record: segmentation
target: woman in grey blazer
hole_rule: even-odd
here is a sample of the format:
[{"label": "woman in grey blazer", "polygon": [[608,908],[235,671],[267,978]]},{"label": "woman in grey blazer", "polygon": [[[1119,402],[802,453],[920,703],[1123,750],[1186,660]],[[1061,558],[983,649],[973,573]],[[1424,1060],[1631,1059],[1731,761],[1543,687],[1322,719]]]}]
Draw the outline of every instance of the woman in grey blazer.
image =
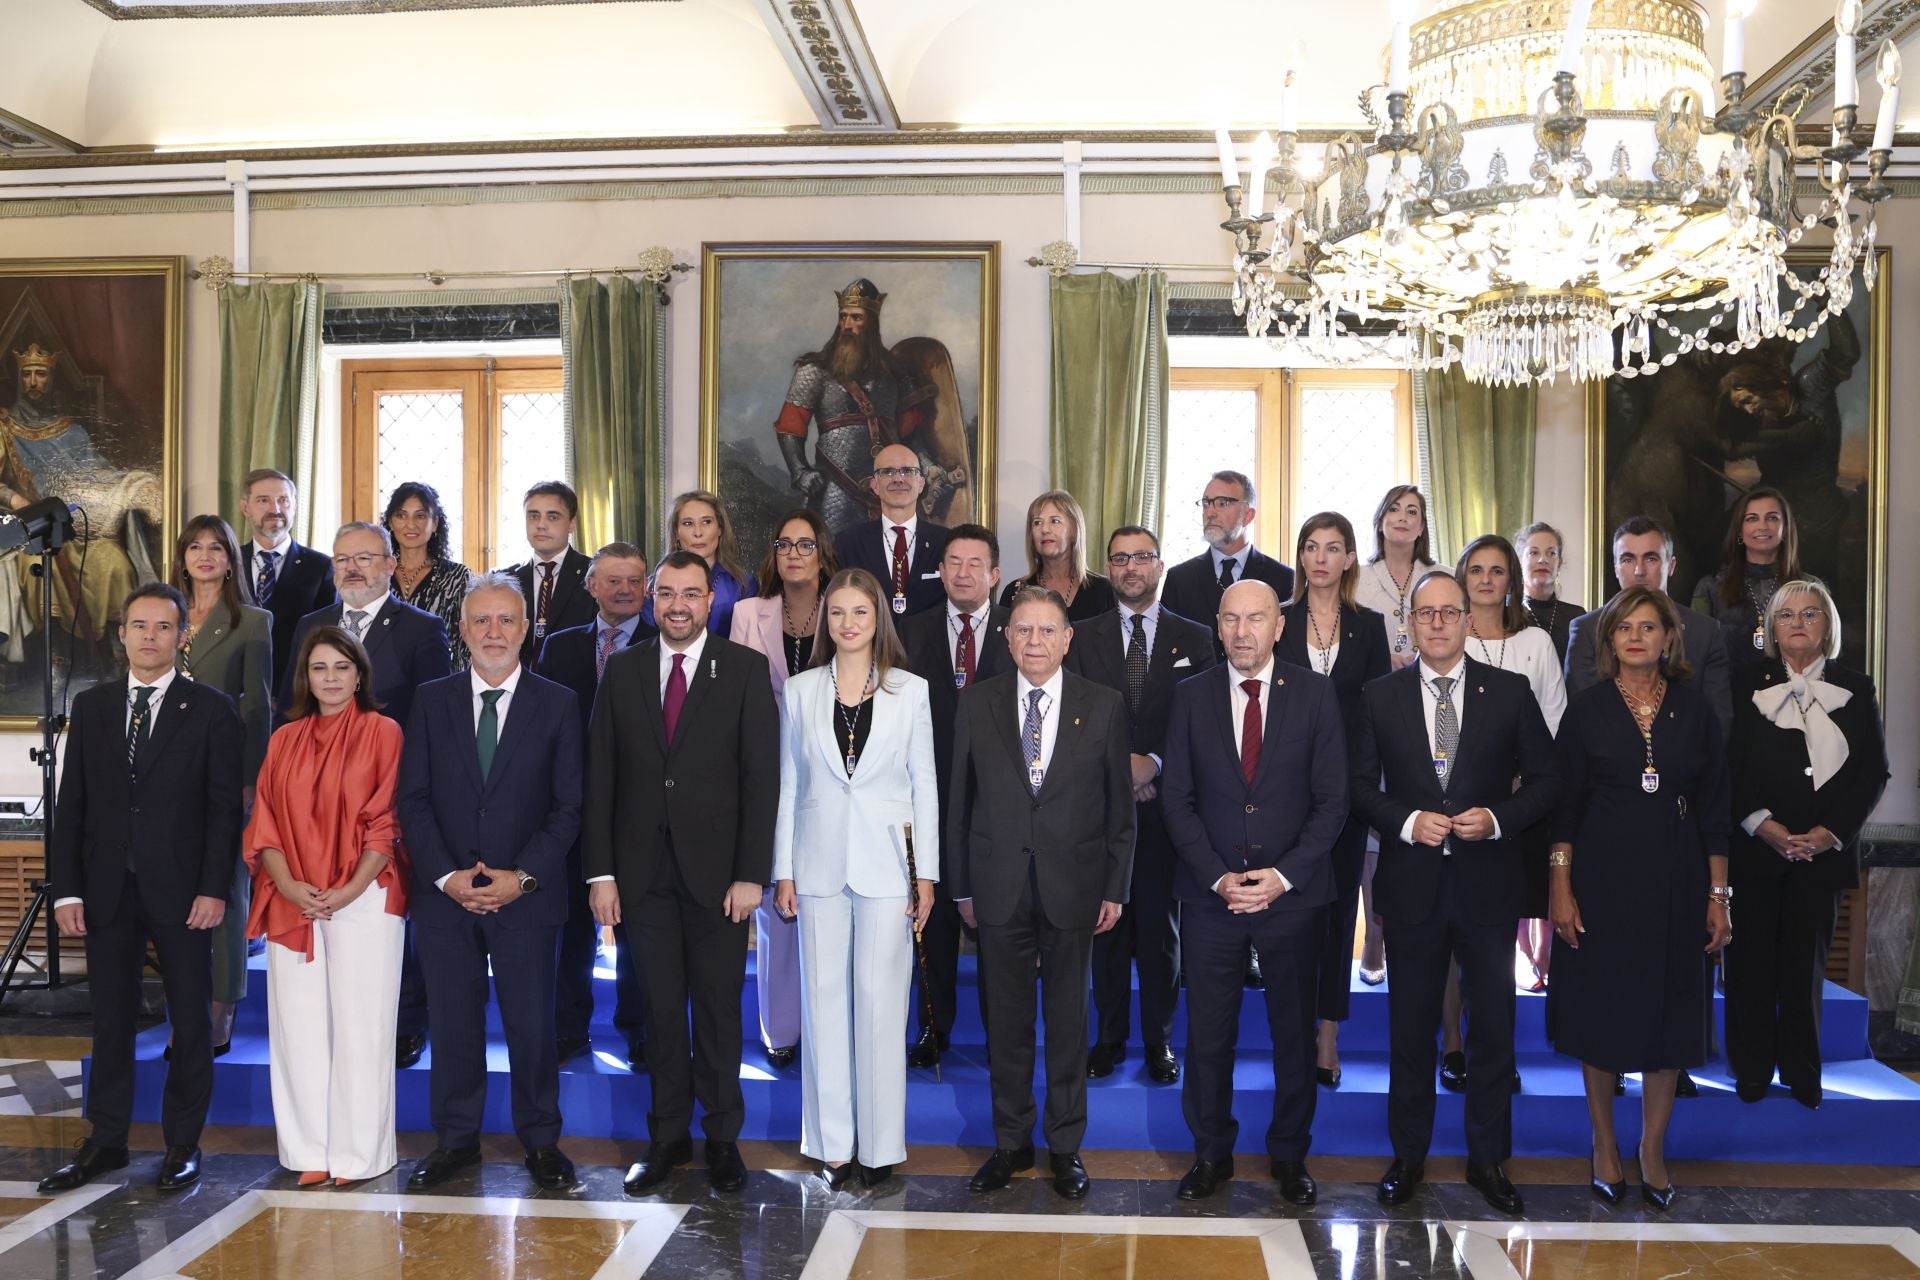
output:
[{"label": "woman in grey blazer", "polygon": [[[203,513],[188,520],[177,541],[170,580],[189,600],[188,626],[178,655],[182,674],[227,694],[237,707],[244,736],[242,754],[244,807],[251,810],[255,779],[264,760],[272,726],[271,669],[271,613],[252,604],[252,588],[241,562],[234,532],[220,516]],[[212,1037],[217,1057],[229,1048],[234,1009],[247,993],[246,924],[251,902],[251,879],[235,845],[226,916],[213,932]]]},{"label": "woman in grey blazer", "polygon": [[[865,1186],[878,1186],[905,1157],[905,1043],[913,952],[912,930],[925,925],[939,871],[939,802],[928,685],[909,671],[877,578],[863,569],[839,572],[829,585],[813,666],[786,681],[782,728],[781,785],[774,851],[777,908],[799,922],[803,1000],[803,1153],[823,1162],[822,1179],[837,1191],[858,1171]],[[911,824],[913,871],[906,837]]]}]

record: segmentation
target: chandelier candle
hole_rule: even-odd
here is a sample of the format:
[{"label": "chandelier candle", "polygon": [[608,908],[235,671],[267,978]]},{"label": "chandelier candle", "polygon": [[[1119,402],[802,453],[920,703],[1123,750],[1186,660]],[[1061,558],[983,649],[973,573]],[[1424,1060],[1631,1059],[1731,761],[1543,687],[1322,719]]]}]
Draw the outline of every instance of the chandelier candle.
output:
[{"label": "chandelier candle", "polygon": [[1228,129],[1220,128],[1215,131],[1223,187],[1231,188],[1240,186],[1234,151],[1234,142]]},{"label": "chandelier candle", "polygon": [[1578,74],[1592,12],[1593,0],[1575,0],[1570,11],[1568,26],[1561,53],[1558,71],[1568,74]]},{"label": "chandelier candle", "polygon": [[1835,106],[1841,108],[1857,106],[1859,101],[1857,32],[1862,9],[1858,0],[1843,0],[1836,15]]},{"label": "chandelier candle", "polygon": [[1723,77],[1739,74],[1743,75],[1745,71],[1745,21],[1754,8],[1754,0],[1729,0],[1726,10],[1721,73]]},{"label": "chandelier candle", "polygon": [[1893,41],[1889,39],[1883,44],[1876,77],[1882,91],[1882,96],[1871,148],[1875,151],[1889,151],[1893,148],[1900,98],[1901,57]]},{"label": "chandelier candle", "polygon": [[1389,8],[1393,23],[1391,38],[1388,79],[1389,94],[1406,94],[1409,83],[1410,48],[1410,24],[1413,8],[1412,0],[1391,0]]}]

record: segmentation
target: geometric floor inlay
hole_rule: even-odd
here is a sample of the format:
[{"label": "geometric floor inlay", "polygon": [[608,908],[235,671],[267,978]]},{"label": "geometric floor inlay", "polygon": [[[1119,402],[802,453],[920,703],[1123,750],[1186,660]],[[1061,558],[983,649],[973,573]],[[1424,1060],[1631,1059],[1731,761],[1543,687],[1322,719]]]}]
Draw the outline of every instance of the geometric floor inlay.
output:
[{"label": "geometric floor inlay", "polygon": [[1920,1280],[1920,1231],[1898,1228],[1694,1224],[1528,1223],[1448,1223],[1457,1251],[1476,1280],[1653,1280],[1905,1280]]}]

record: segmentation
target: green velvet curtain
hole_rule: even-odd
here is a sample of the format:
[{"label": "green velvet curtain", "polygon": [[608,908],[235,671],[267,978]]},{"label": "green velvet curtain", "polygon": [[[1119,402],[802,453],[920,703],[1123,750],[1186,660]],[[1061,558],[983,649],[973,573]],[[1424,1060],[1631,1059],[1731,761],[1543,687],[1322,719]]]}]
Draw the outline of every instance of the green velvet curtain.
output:
[{"label": "green velvet curtain", "polygon": [[610,541],[623,540],[640,544],[653,562],[660,552],[657,524],[663,516],[663,305],[656,285],[616,275],[610,279],[574,278],[560,285],[566,410],[575,484],[580,504],[577,545],[590,553]]},{"label": "green velvet curtain", "polygon": [[298,492],[293,537],[311,545],[317,390],[321,337],[321,287],[316,281],[227,286],[220,291],[221,367],[219,394],[219,447],[218,506],[244,538],[242,485],[247,472],[268,466],[292,476]]},{"label": "green velvet curtain", "polygon": [[1485,533],[1510,534],[1532,520],[1536,432],[1537,393],[1534,387],[1486,387],[1469,382],[1457,364],[1441,372],[1414,375],[1423,385],[1431,483],[1431,521],[1436,555],[1443,565],[1452,561],[1468,541]]},{"label": "green velvet curtain", "polygon": [[1166,415],[1169,382],[1166,278],[1163,272],[1145,270],[1129,280],[1107,273],[1058,277],[1050,285],[1051,355],[1050,461],[1052,485],[1073,492],[1084,507],[1089,526],[1085,533],[1090,559],[1098,566],[1108,531],[1128,523],[1159,530]]}]

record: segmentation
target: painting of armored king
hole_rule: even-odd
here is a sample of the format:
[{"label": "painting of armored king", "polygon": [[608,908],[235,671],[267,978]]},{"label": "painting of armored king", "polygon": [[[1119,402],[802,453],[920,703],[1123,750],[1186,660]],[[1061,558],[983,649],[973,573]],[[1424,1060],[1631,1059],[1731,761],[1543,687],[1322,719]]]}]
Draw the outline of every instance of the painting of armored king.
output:
[{"label": "painting of armored king", "polygon": [[998,253],[994,244],[753,245],[708,244],[703,253],[702,483],[727,500],[743,554],[756,563],[782,512],[801,505],[817,510],[836,533],[879,514],[870,485],[875,454],[892,443],[913,447],[926,478],[920,515],[940,525],[989,519]]},{"label": "painting of armored king", "polygon": [[[0,261],[0,509],[13,511],[56,496],[74,508],[72,538],[53,559],[50,582],[41,578],[39,557],[19,548],[0,553],[0,716],[10,720],[42,711],[42,680],[51,665],[57,709],[82,688],[124,672],[124,649],[118,634],[124,598],[136,585],[165,576],[173,519],[173,474],[178,458],[182,263],[170,258],[112,261]],[[51,629],[43,620],[50,601]]]},{"label": "painting of armored king", "polygon": [[[1633,513],[1651,515],[1673,530],[1678,564],[1668,588],[1682,602],[1704,594],[1706,577],[1719,569],[1732,511],[1748,491],[1764,485],[1782,493],[1792,510],[1802,568],[1828,583],[1839,606],[1843,662],[1881,676],[1886,530],[1887,369],[1889,336],[1890,250],[1880,249],[1874,290],[1866,290],[1857,271],[1849,303],[1801,341],[1782,336],[1746,350],[1715,352],[1703,344],[1649,377],[1609,379],[1598,401],[1592,453],[1599,484],[1588,562],[1606,571],[1610,530]],[[1818,278],[1828,256],[1804,252],[1791,255],[1790,269],[1804,283]],[[1800,304],[1794,328],[1808,327],[1820,302]],[[1657,332],[1654,357],[1677,350],[1678,339]],[[1782,287],[1783,312],[1800,302],[1790,287]],[[1614,589],[1610,574],[1596,600]]]}]

